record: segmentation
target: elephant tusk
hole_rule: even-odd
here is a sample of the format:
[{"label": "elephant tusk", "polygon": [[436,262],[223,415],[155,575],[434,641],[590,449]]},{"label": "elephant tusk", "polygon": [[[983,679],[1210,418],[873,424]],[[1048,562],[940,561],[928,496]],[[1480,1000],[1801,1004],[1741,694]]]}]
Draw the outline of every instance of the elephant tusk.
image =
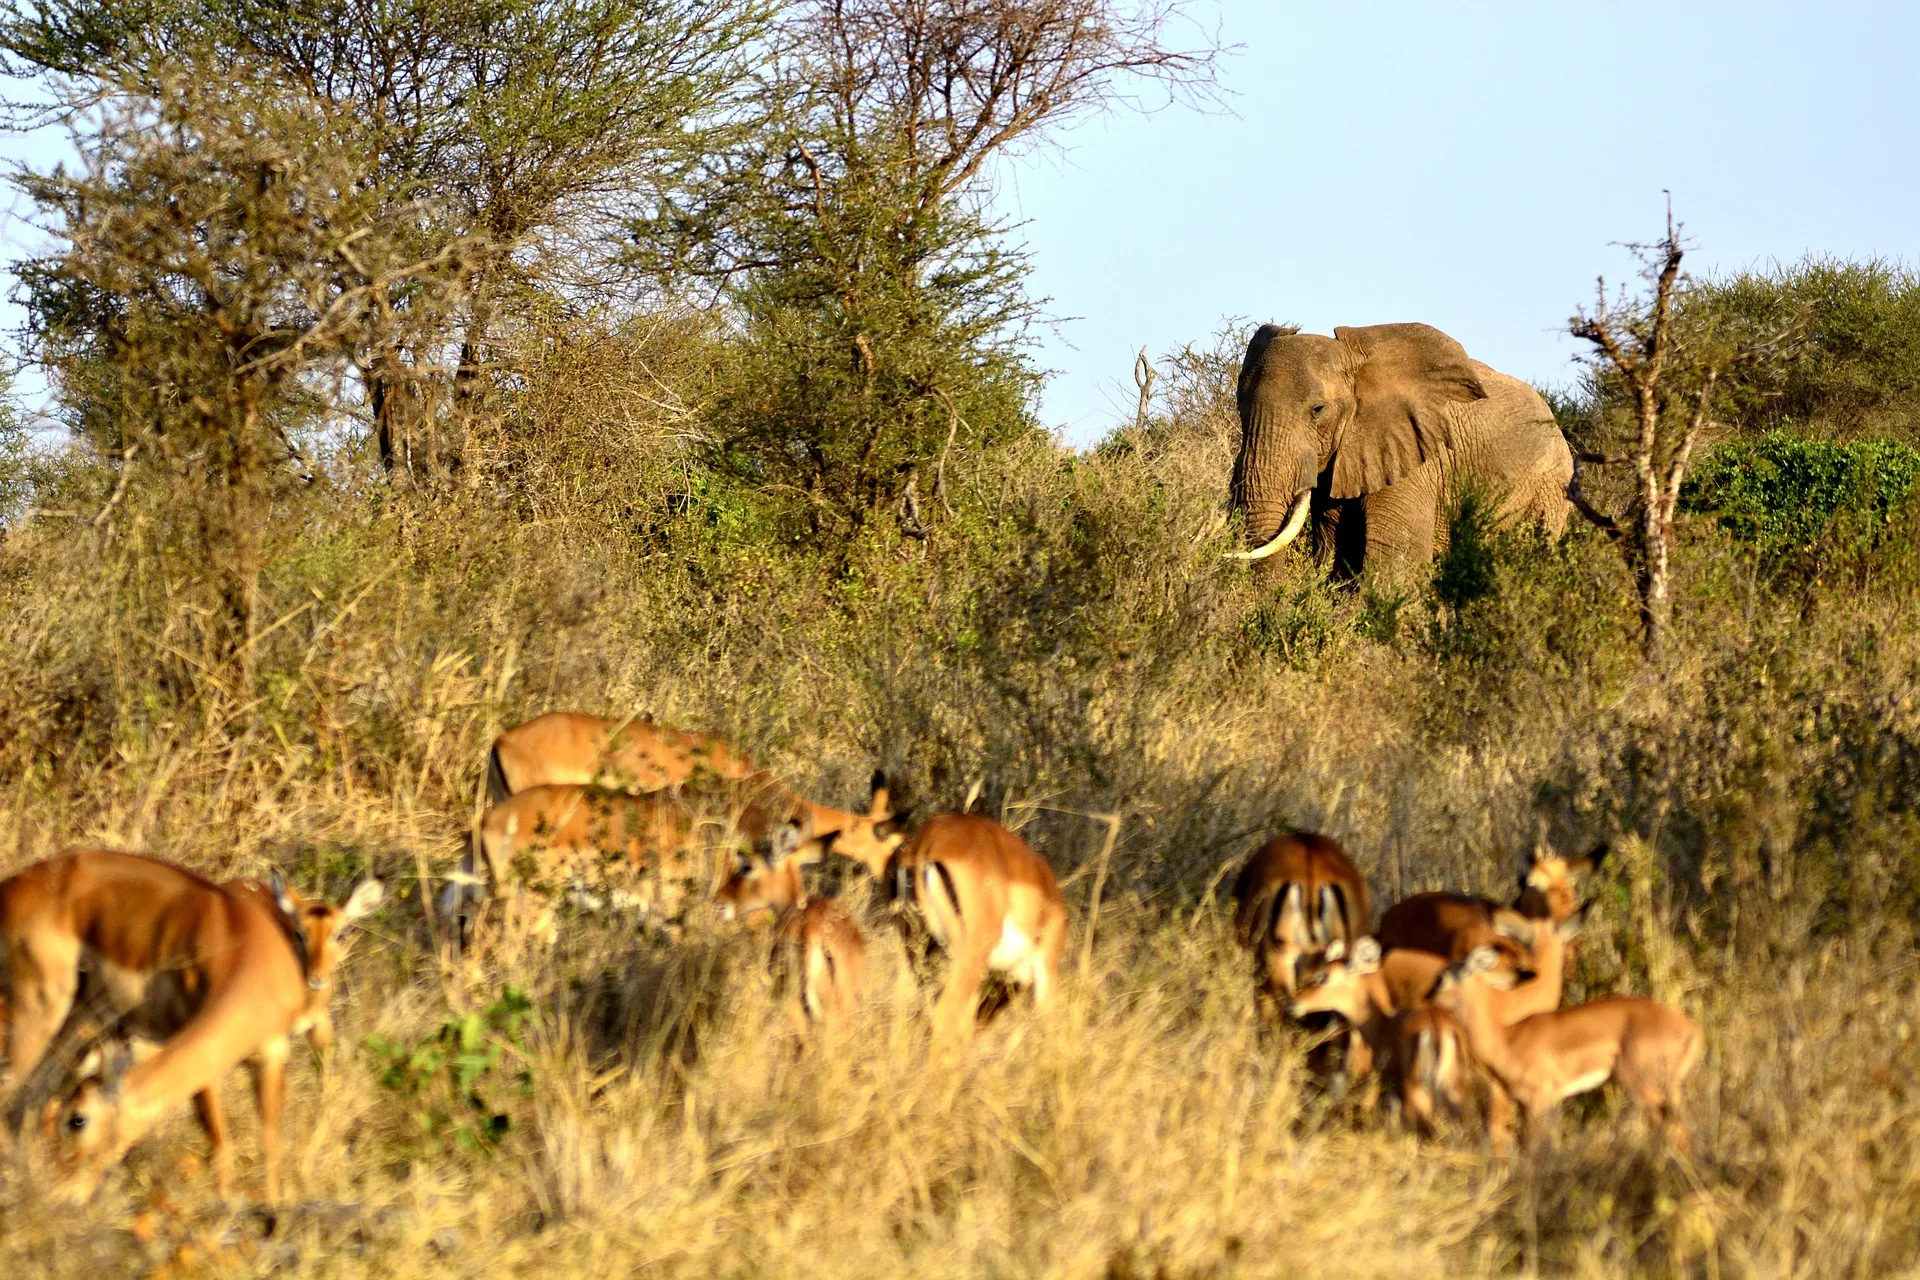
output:
[{"label": "elephant tusk", "polygon": [[1312,490],[1302,490],[1297,498],[1286,522],[1270,541],[1258,548],[1247,551],[1225,553],[1225,558],[1254,561],[1264,559],[1283,549],[1296,538],[1306,521],[1312,495]]}]

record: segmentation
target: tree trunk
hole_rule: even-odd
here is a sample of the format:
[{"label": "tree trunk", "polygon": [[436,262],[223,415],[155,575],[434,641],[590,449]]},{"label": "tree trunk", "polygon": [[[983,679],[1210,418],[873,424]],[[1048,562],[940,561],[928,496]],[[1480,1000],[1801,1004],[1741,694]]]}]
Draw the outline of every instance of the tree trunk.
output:
[{"label": "tree trunk", "polygon": [[1670,532],[1652,509],[1642,513],[1639,562],[1636,566],[1636,585],[1639,597],[1643,656],[1649,663],[1657,665],[1663,662],[1671,623],[1671,607],[1669,553]]}]

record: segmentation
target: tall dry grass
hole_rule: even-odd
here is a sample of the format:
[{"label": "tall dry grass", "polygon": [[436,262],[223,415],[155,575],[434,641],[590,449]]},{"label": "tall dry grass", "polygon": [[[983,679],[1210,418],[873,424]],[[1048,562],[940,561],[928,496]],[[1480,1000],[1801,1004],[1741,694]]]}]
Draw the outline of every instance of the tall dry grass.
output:
[{"label": "tall dry grass", "polygon": [[[286,1204],[273,1223],[216,1205],[184,1110],[84,1209],[49,1204],[36,1145],[0,1169],[0,1274],[530,1275],[544,1273],[1167,1276],[1298,1274],[1889,1274],[1920,1262],[1913,931],[1920,772],[1920,624],[1910,566],[1789,597],[1771,594],[1704,530],[1687,550],[1676,668],[1654,679],[1634,659],[1627,588],[1604,546],[1503,544],[1497,592],[1452,612],[1404,588],[1333,589],[1300,565],[1265,583],[1218,559],[1232,427],[1202,380],[1154,427],[1082,456],[1037,438],[955,466],[930,537],[827,548],[703,475],[674,440],[681,419],[631,392],[647,369],[698,364],[640,340],[562,351],[498,446],[497,480],[437,496],[369,492],[349,458],[278,522],[253,687],[197,658],[195,618],[169,602],[163,573],[191,571],[144,539],[139,493],[112,543],[38,525],[8,535],[0,632],[0,872],[82,842],[144,849],[223,876],[282,866],[302,885],[338,894],[369,869],[397,887],[346,967],[334,1059],[294,1074]],[[552,706],[631,712],[726,733],[823,801],[853,803],[875,763],[899,776],[920,813],[956,804],[978,780],[984,808],[1020,828],[1060,873],[1077,918],[1064,999],[1044,1020],[1017,1003],[957,1062],[929,1057],[923,991],[872,909],[877,995],[848,1042],[797,1052],[766,986],[763,933],[697,920],[681,944],[578,918],[557,953],[511,966],[445,963],[421,906],[472,822],[484,745],[501,727]],[[1345,840],[1384,901],[1438,884],[1501,893],[1532,843],[1615,842],[1570,990],[1655,993],[1699,1018],[1710,1047],[1688,1093],[1694,1156],[1672,1159],[1609,1097],[1571,1104],[1538,1148],[1506,1163],[1469,1135],[1424,1147],[1307,1078],[1303,1035],[1255,1026],[1249,978],[1212,893],[1225,870],[1282,823]],[[1095,937],[1085,933],[1108,812],[1121,816]],[[234,1080],[242,1186],[257,1173],[241,1077]],[[592,430],[617,396],[622,435]]]}]

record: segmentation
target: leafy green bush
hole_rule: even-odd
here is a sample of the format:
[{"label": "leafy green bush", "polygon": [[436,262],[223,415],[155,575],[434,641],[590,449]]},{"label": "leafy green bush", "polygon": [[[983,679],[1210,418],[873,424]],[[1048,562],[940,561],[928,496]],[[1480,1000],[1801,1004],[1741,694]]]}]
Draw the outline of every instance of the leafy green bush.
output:
[{"label": "leafy green bush", "polygon": [[1892,440],[1867,440],[1845,443],[1814,440],[1777,430],[1755,440],[1729,442],[1711,450],[1682,492],[1682,511],[1715,516],[1720,527],[1754,548],[1771,569],[1798,566],[1814,570],[1828,563],[1855,561],[1878,550],[1911,511],[1920,471],[1920,450]]},{"label": "leafy green bush", "polygon": [[1717,339],[1746,339],[1771,333],[1797,319],[1803,340],[1795,360],[1746,367],[1728,380],[1717,411],[1743,436],[1788,427],[1801,432],[1848,437],[1883,435],[1920,439],[1920,278],[1908,269],[1876,260],[1860,262],[1812,257],[1800,263],[1699,282],[1687,294],[1680,310],[1682,324],[1697,332],[1711,331]]},{"label": "leafy green bush", "polygon": [[376,1059],[379,1084],[408,1101],[418,1128],[417,1141],[429,1154],[452,1148],[472,1153],[488,1151],[508,1133],[512,1123],[500,1100],[529,1092],[533,1074],[523,1065],[518,1071],[501,1071],[509,1051],[524,1064],[526,1060],[525,1028],[532,1014],[532,1003],[519,989],[509,987],[492,1005],[447,1019],[434,1034],[414,1043],[396,1042],[371,1034],[364,1043]]}]

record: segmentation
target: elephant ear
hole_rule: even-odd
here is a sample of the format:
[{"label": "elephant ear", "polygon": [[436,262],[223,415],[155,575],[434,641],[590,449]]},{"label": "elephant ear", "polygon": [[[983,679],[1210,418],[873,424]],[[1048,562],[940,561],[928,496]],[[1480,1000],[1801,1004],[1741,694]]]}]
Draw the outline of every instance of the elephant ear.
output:
[{"label": "elephant ear", "polygon": [[1443,332],[1426,324],[1405,323],[1335,329],[1335,337],[1350,353],[1354,369],[1356,409],[1336,446],[1330,494],[1334,499],[1355,497],[1383,488],[1454,445],[1449,406],[1486,397],[1487,392],[1463,346]]}]

